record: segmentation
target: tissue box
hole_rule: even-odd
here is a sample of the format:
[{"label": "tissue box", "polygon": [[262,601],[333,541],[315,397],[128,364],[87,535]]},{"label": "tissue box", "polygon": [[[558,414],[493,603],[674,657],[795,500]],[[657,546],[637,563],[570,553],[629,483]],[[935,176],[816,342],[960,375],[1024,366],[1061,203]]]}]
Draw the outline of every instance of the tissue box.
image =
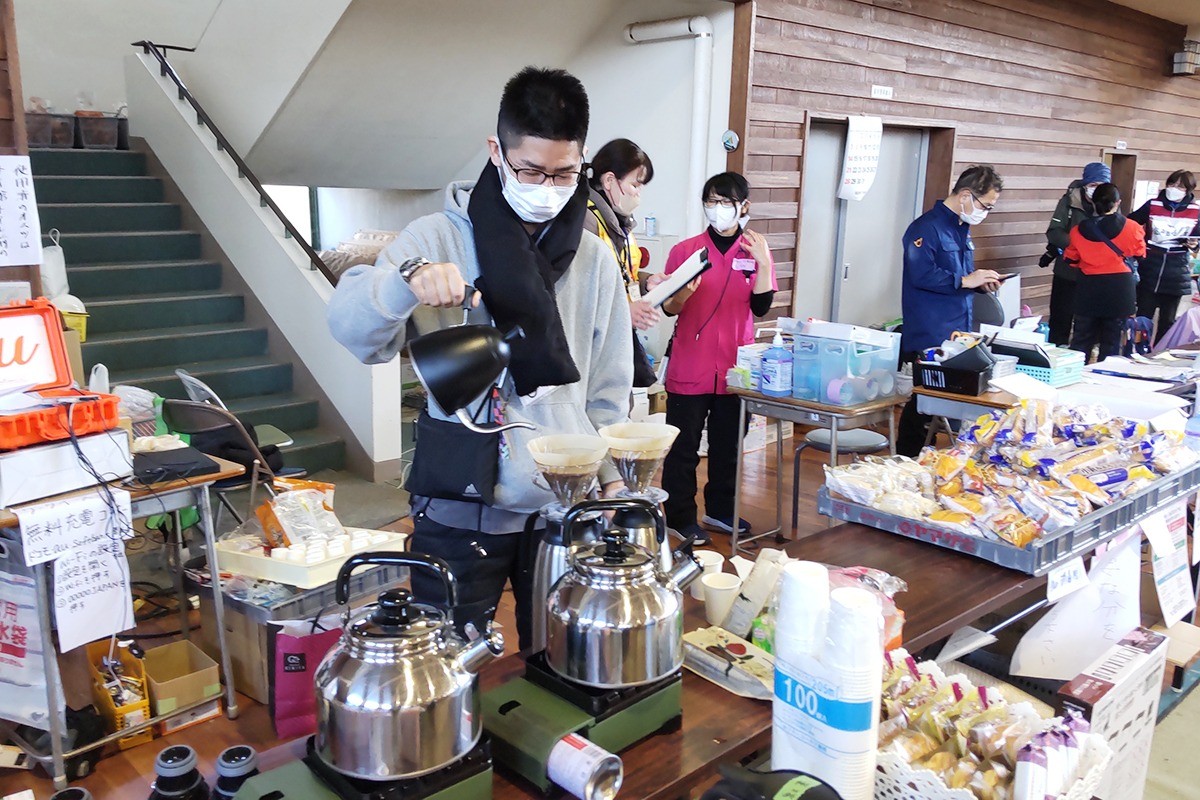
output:
[{"label": "tissue box", "polygon": [[1106,737],[1114,755],[1096,795],[1101,800],[1140,800],[1143,795],[1166,661],[1168,643],[1166,637],[1140,627],[1133,630],[1082,673],[1058,691],[1063,712],[1075,709],[1090,722],[1092,732]]}]

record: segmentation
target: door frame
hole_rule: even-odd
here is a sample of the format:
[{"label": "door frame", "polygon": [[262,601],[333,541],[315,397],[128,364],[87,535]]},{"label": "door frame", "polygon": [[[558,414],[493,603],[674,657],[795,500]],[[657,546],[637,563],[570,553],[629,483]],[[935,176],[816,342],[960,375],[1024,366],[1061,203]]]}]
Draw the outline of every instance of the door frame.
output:
[{"label": "door frame", "polygon": [[[945,121],[882,117],[884,127],[918,129],[928,133],[925,162],[923,172],[925,177],[923,207],[928,208],[948,194],[953,183],[957,129],[954,123]],[[800,263],[804,195],[809,154],[807,143],[813,123],[848,123],[851,114],[814,113],[806,111],[802,127],[803,140],[806,144],[801,155],[796,227],[795,262]],[[840,298],[841,276],[845,268],[838,263],[842,261],[845,229],[846,200],[839,200],[838,227],[835,246],[834,277],[830,307],[831,316],[836,316]],[[797,293],[793,291],[791,314],[796,315]]]},{"label": "door frame", "polygon": [[1112,181],[1118,188],[1121,194],[1120,208],[1122,213],[1128,215],[1132,210],[1132,202],[1136,189],[1138,152],[1125,149],[1105,148],[1101,152],[1101,160],[1109,166],[1112,173]]}]

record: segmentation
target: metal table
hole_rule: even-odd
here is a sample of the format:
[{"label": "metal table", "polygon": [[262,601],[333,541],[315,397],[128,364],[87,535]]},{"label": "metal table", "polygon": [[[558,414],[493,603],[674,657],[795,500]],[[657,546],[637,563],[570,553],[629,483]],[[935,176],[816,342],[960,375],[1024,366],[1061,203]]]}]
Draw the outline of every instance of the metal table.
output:
[{"label": "metal table", "polygon": [[[180,716],[210,702],[208,698],[126,728],[81,747],[65,751],[63,721],[57,710],[58,700],[62,693],[56,650],[53,646],[51,609],[53,601],[50,575],[51,561],[30,568],[34,578],[38,604],[38,621],[43,643],[42,654],[45,673],[51,752],[48,756],[38,753],[13,732],[10,737],[34,759],[43,763],[53,779],[56,790],[66,788],[65,761],[171,718]],[[204,536],[211,574],[219,575],[209,491],[211,483],[244,474],[244,466],[213,457],[220,468],[218,472],[194,478],[157,483],[145,488],[131,489],[131,521],[161,514],[175,514],[178,533],[178,511],[197,506],[200,512],[200,528]],[[237,717],[238,709],[230,658],[225,639],[223,592],[215,592],[214,604],[221,653],[220,670],[225,685],[226,713],[231,720]],[[181,543],[177,537],[173,562],[177,588],[184,598],[180,561]],[[0,528],[16,528],[20,523],[13,509],[2,509],[0,513]],[[188,626],[186,617],[188,606],[185,602],[180,612],[184,619],[183,634],[187,638]]]},{"label": "metal table", "polygon": [[[734,522],[731,538],[731,552],[736,555],[744,544],[762,537],[783,534],[783,449],[782,422],[819,427],[830,430],[830,464],[836,467],[838,456],[838,432],[884,423],[888,424],[888,438],[894,454],[896,430],[895,408],[907,402],[907,397],[893,396],[854,406],[836,406],[795,399],[790,397],[774,398],[750,390],[730,388],[728,392],[740,398],[739,424],[741,430],[745,430],[747,414],[757,414],[775,420],[777,461],[776,480],[776,518],[774,528],[748,537],[739,537],[737,521],[740,517],[740,490],[744,465],[744,451],[739,447],[736,472],[733,516]],[[793,496],[793,504],[799,501]]]}]

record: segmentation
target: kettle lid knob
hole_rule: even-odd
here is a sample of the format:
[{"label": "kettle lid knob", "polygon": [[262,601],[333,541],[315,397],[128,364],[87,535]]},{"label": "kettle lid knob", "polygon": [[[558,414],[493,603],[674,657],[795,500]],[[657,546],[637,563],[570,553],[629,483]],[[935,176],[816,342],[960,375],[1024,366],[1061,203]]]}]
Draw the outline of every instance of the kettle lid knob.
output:
[{"label": "kettle lid knob", "polygon": [[371,622],[381,626],[406,626],[414,622],[419,616],[412,607],[413,598],[411,592],[405,589],[393,589],[384,592],[379,595],[376,608],[371,615]]}]

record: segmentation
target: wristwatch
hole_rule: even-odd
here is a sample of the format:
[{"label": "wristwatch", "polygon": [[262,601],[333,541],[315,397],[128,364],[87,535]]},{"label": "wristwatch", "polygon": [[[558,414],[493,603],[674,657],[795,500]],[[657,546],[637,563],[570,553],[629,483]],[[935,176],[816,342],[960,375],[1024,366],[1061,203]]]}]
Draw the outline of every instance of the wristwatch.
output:
[{"label": "wristwatch", "polygon": [[422,267],[431,263],[427,258],[417,256],[406,260],[398,268],[398,272],[401,278],[407,283],[411,281],[415,273]]}]

